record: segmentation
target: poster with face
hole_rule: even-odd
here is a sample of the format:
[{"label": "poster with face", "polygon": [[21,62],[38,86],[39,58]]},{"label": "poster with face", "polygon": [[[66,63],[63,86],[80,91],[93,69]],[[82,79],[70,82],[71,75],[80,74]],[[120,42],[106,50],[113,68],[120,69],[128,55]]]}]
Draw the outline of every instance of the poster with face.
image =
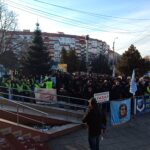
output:
[{"label": "poster with face", "polygon": [[131,100],[129,99],[123,99],[125,100],[116,101],[112,101],[110,102],[111,114],[111,124],[114,125],[118,125],[126,122],[130,120],[131,116]]},{"label": "poster with face", "polygon": [[119,118],[121,119],[127,116],[127,105],[125,104],[121,104],[119,107]]}]

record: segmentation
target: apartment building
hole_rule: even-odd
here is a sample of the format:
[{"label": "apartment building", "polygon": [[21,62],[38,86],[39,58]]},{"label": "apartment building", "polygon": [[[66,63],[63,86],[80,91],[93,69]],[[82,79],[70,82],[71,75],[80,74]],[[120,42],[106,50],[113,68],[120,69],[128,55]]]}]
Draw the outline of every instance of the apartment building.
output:
[{"label": "apartment building", "polygon": [[[85,36],[82,36],[65,34],[62,32],[54,33],[50,33],[42,32],[42,35],[44,43],[47,47],[50,55],[51,57],[54,61],[59,63],[60,62],[61,52],[62,48],[65,48],[68,52],[68,50],[73,49],[75,50],[79,59],[82,57],[86,57],[87,50],[88,48],[88,51],[89,61],[95,57],[100,53],[104,53],[110,49],[109,45],[105,42],[101,40],[90,38],[87,40],[86,41]],[[16,31],[10,32],[8,30],[5,34],[5,48],[7,44],[7,48],[12,49],[17,53],[20,53],[24,48],[25,50],[32,41],[33,37],[33,32],[32,32],[29,30],[24,30],[22,31]],[[2,34],[0,34],[0,35],[2,38]],[[8,41],[7,39],[9,39],[9,43]],[[10,39],[11,36],[11,41]]]}]

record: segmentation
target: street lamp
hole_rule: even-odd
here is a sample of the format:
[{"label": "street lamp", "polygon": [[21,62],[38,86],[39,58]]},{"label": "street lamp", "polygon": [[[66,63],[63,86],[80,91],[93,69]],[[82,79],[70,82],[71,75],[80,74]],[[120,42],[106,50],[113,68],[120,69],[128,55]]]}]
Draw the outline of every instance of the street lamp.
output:
[{"label": "street lamp", "polygon": [[115,77],[115,40],[119,38],[117,37],[115,37],[113,43],[113,68],[112,77]]},{"label": "street lamp", "polygon": [[88,45],[89,35],[87,35],[85,36],[86,44],[86,67],[88,73],[88,60],[89,62],[88,53]]}]

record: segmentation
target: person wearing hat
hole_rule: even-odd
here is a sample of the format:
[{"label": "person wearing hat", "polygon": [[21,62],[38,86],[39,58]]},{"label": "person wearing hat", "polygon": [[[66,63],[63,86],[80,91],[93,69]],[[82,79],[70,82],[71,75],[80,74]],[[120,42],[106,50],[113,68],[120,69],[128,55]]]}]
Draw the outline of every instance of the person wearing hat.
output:
[{"label": "person wearing hat", "polygon": [[88,110],[85,116],[82,121],[84,122],[82,123],[86,123],[88,127],[88,139],[89,145],[91,150],[99,150],[99,143],[101,131],[101,116],[99,108],[97,102],[95,98],[91,98],[88,102],[89,102],[88,106]]}]

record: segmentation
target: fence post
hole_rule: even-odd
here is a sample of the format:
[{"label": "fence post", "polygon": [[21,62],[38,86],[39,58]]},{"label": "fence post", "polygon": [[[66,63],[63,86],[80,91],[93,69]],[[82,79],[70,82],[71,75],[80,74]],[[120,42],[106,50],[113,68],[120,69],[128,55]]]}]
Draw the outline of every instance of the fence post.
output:
[{"label": "fence post", "polygon": [[11,92],[11,88],[9,86],[8,91],[8,97],[10,101],[12,99]]},{"label": "fence post", "polygon": [[44,132],[45,125],[43,115],[42,116],[42,132]]},{"label": "fence post", "polygon": [[19,124],[19,105],[17,103],[17,124]]}]

